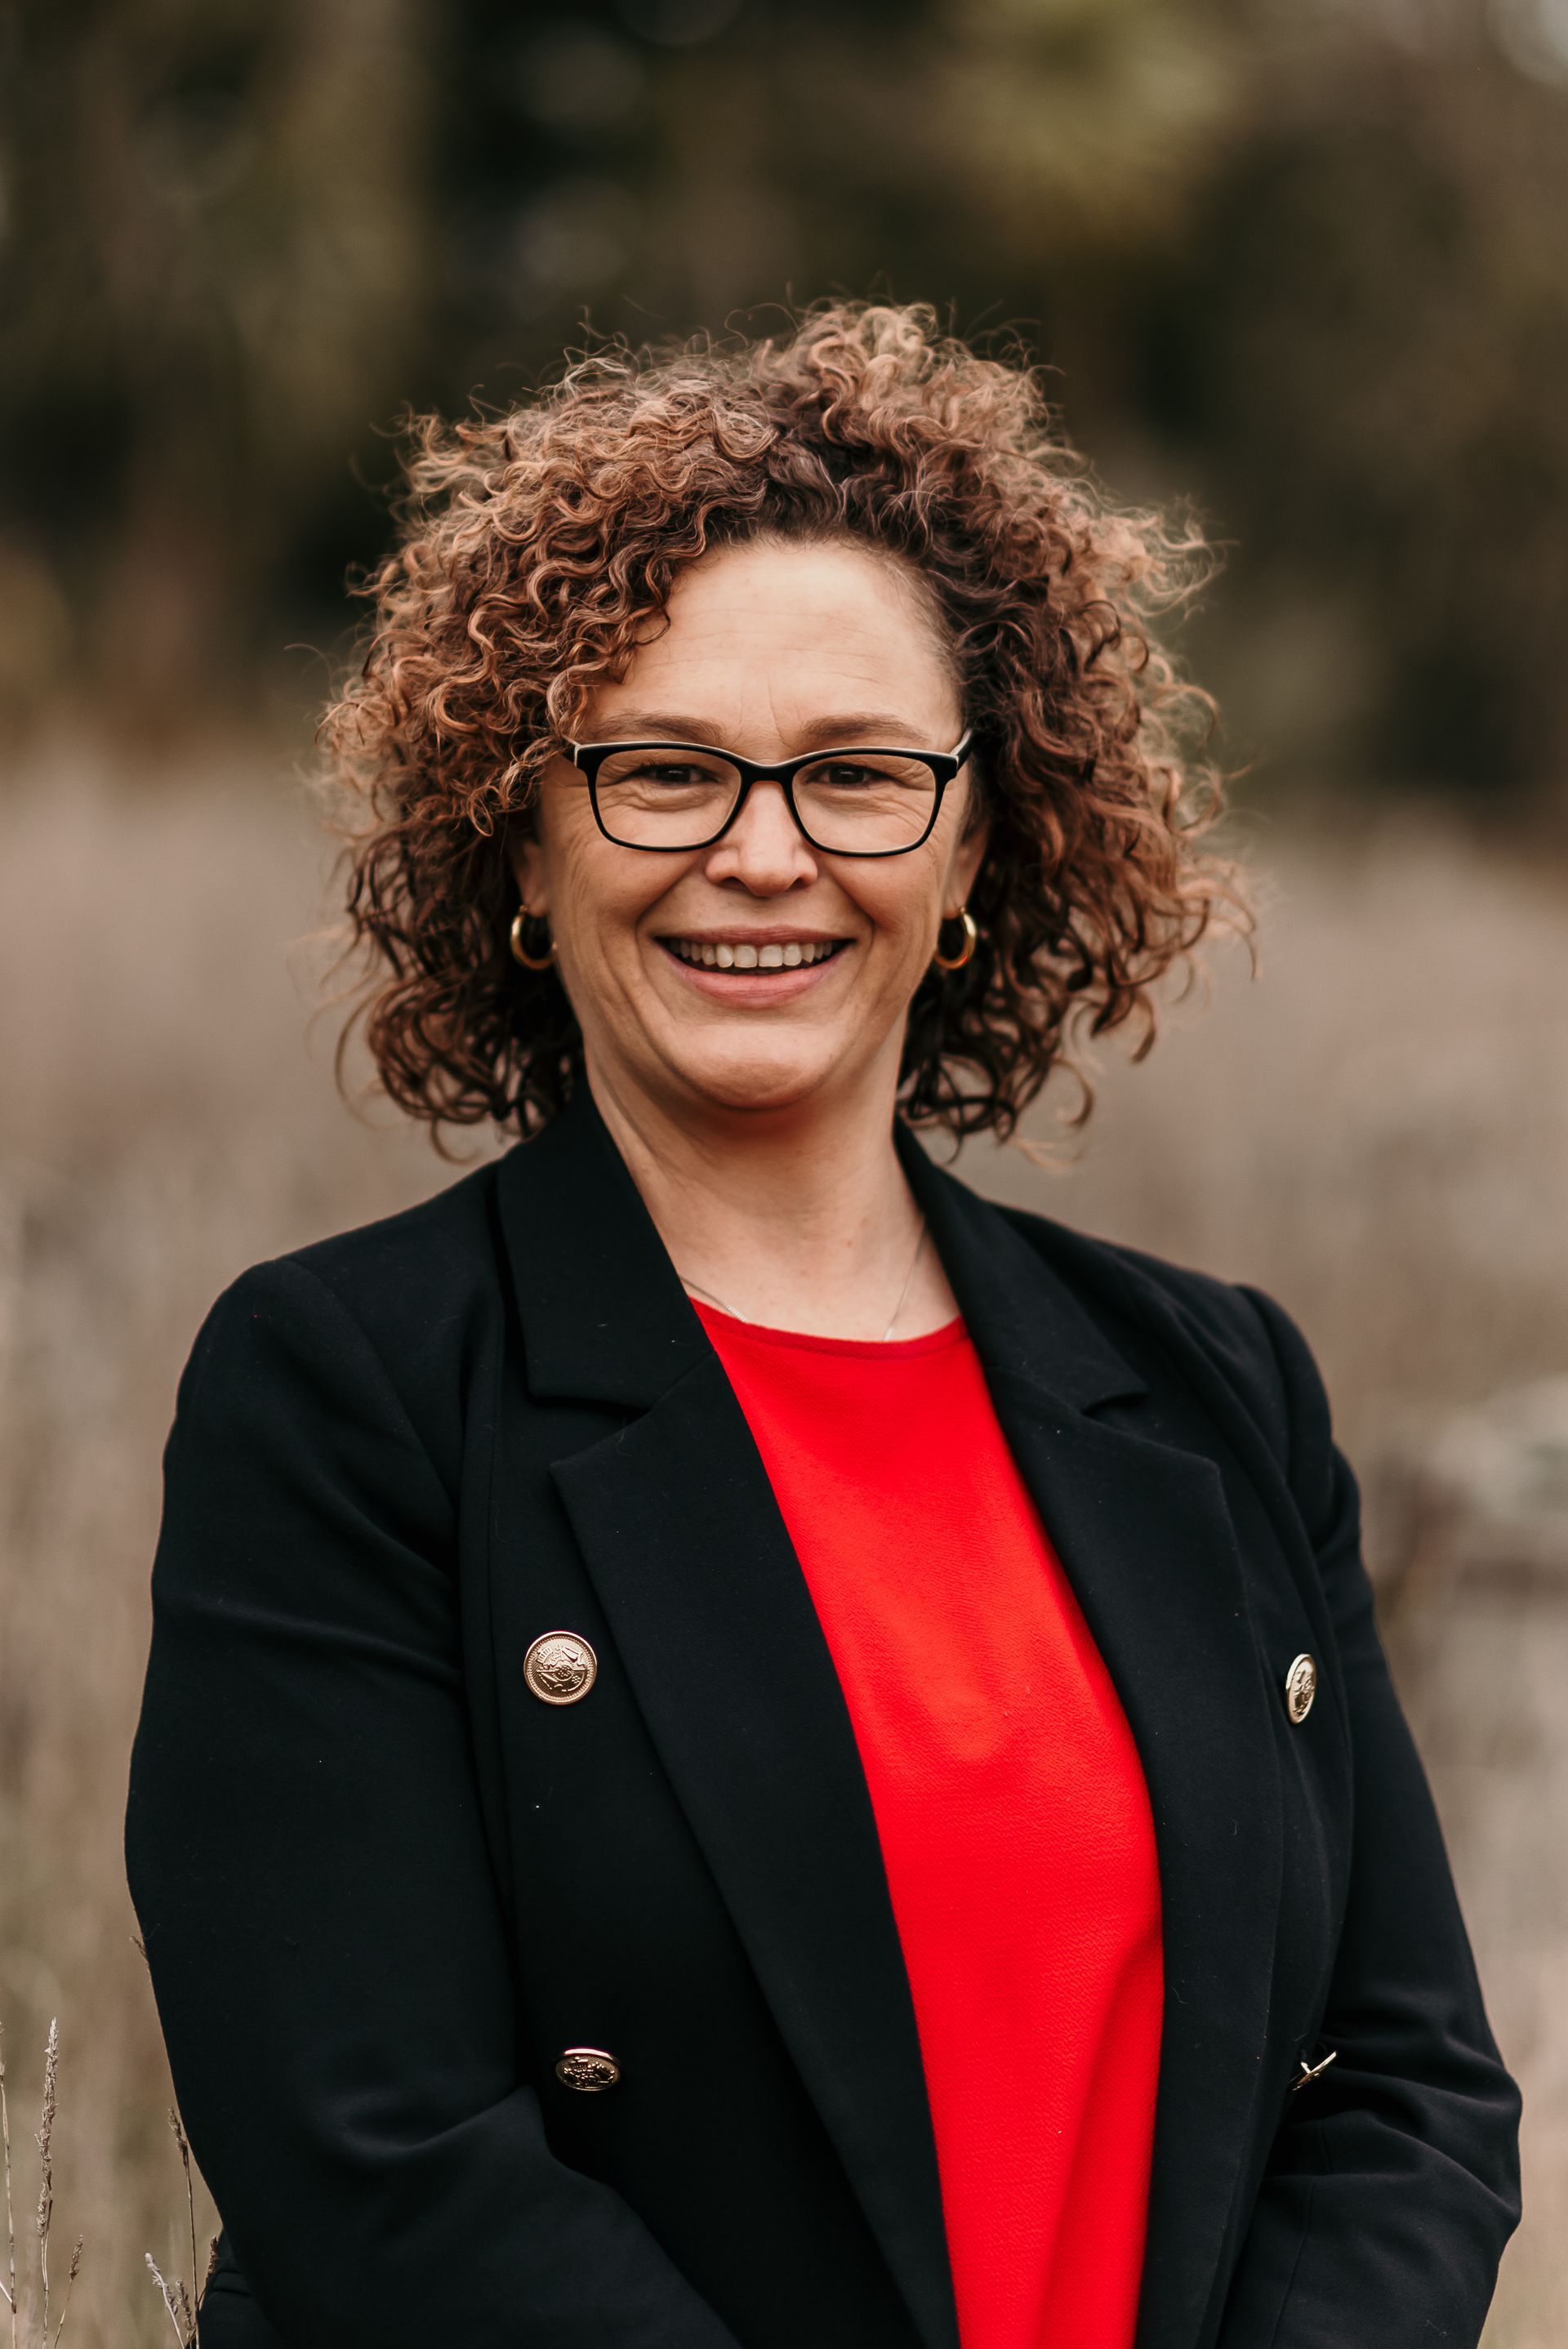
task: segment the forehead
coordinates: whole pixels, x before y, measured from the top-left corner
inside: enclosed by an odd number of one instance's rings
[[[638,647],[620,681],[602,687],[593,701],[595,729],[622,710],[699,712],[711,720],[771,733],[839,709],[886,711],[927,733],[956,727],[959,702],[955,675],[929,594],[903,564],[874,549],[841,542],[762,542],[714,551],[681,574],[670,595],[665,625]]]

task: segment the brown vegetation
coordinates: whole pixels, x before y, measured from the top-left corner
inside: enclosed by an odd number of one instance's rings
[[[315,948],[290,947],[315,921],[319,849],[303,799],[240,771],[138,795],[77,764],[37,774],[0,809],[0,1479],[5,1519],[0,1551],[0,2000],[13,2065],[61,2017],[57,2203],[88,2240],[65,2349],[153,2349],[170,2324],[142,2262],[181,2275],[191,2255],[181,2166],[167,2132],[168,2078],[120,1864],[123,1782],[147,1638],[147,1575],[158,1511],[158,1458],[178,1370],[205,1305],[243,1265],[450,1180],[422,1139],[385,1112],[356,1123],[335,1098],[329,1019],[304,1047]],[[1470,846],[1416,816],[1369,835],[1339,819],[1265,840],[1264,975],[1249,985],[1241,956],[1220,967],[1210,1016],[1179,1015],[1144,1068],[1106,1067],[1096,1133],[1065,1172],[1043,1174],[1018,1152],[973,1146],[964,1166],[982,1185],[1273,1289],[1302,1321],[1323,1360],[1354,1456],[1370,1458],[1394,1413],[1459,1403],[1568,1365],[1568,1228],[1560,1206],[1568,1147],[1568,882]],[[1568,2200],[1568,2158],[1558,2132],[1564,2043],[1536,2029],[1556,2009],[1561,1949],[1534,1940],[1526,1874],[1560,1833],[1564,1775],[1525,1780],[1500,1746],[1478,1808],[1474,1755],[1439,1754],[1442,1691],[1422,1706],[1496,2018],[1532,2095],[1530,2220],[1505,2271],[1493,2349],[1548,2349],[1563,2337],[1553,2267]],[[1496,1684],[1479,1720],[1502,1720],[1520,1650],[1497,1634],[1485,1650]],[[1535,1840],[1504,1844],[1499,1823],[1530,1817]],[[211,2215],[198,2189],[196,2235]]]

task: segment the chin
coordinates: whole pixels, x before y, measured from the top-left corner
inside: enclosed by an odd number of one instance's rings
[[[832,1059],[803,1056],[796,1053],[773,1055],[754,1047],[748,1050],[677,1062],[673,1071],[685,1088],[713,1107],[751,1112],[785,1111],[801,1105],[820,1093],[836,1071]]]

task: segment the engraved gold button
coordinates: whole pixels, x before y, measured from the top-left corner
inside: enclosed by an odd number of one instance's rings
[[[1305,1722],[1313,1706],[1317,1688],[1317,1669],[1314,1657],[1305,1652],[1296,1656],[1288,1668],[1284,1683],[1285,1704],[1288,1717],[1293,1725],[1299,1725]]]
[[[531,1692],[542,1702],[557,1706],[575,1703],[590,1691],[596,1678],[597,1661],[593,1649],[586,1640],[569,1631],[554,1630],[537,1637],[527,1650],[523,1661],[523,1675]]]
[[[621,2077],[620,2065],[613,2054],[602,2049],[588,2047],[574,2047],[564,2050],[554,2065],[556,2078],[566,2087],[583,2093],[600,2093],[616,2085]]]

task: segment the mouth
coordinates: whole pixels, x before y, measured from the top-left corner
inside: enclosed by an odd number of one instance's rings
[[[679,973],[678,985],[736,1013],[782,1009],[831,983],[830,973],[855,941],[849,938],[791,931],[782,927],[663,936],[655,941]]]
[[[676,959],[693,968],[744,974],[748,977],[814,968],[833,958],[850,944],[848,939],[736,933],[722,936],[665,936],[658,943]]]

